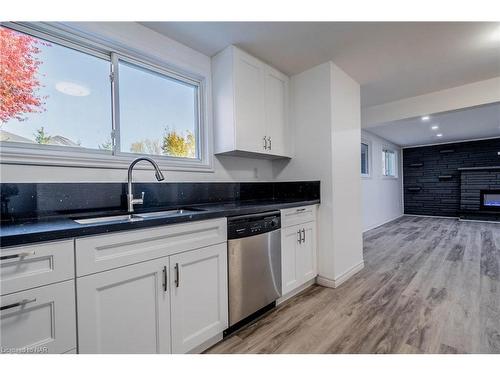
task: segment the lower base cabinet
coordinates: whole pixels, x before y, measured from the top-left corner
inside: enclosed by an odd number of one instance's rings
[[[1,322],[0,331],[1,335],[0,344],[2,353],[64,353],[76,347],[76,326],[74,290],[74,279],[6,295],[1,297]]]
[[[171,353],[170,334],[170,293],[167,282],[168,257],[165,257],[82,277],[77,279],[77,294],[79,345],[79,353]]]
[[[282,294],[284,295],[299,287],[317,276],[316,243],[316,221],[306,223],[287,227],[282,229]]]
[[[228,302],[227,279],[227,245],[225,243],[182,253],[170,257],[170,276],[172,288],[171,299],[171,305],[172,349],[173,353],[185,353],[189,352],[220,333],[228,327]]]
[[[181,253],[174,255],[110,270],[77,278],[77,292],[79,347],[79,353],[186,353],[195,349],[227,328],[228,321],[227,298],[227,245],[223,243]]]

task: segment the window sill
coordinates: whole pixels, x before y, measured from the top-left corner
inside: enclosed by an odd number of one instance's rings
[[[13,145],[7,145],[4,143],[0,143],[0,164],[31,165],[82,168],[117,169],[127,169],[131,162],[135,159],[142,156],[148,156],[153,158],[158,164],[162,170],[175,171],[214,172],[212,157],[207,158],[208,163],[197,159],[196,160],[182,159],[177,160],[140,154],[112,155],[104,151],[95,150],[91,150],[87,152],[75,151],[74,149],[53,151],[53,150],[36,149]],[[138,165],[137,168],[142,169],[148,169],[151,167]]]
[[[397,180],[398,178],[398,176],[388,176],[382,175],[382,177],[381,175],[382,179],[393,180]]]

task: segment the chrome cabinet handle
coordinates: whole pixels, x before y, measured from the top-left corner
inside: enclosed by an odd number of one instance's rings
[[[267,144],[267,137],[265,136],[264,135],[263,140],[264,142],[263,147],[266,151],[268,147]]]
[[[295,210],[297,211],[295,212],[303,212],[307,209],[305,208],[300,208]]]
[[[302,241],[303,242],[305,243],[306,239],[306,234],[305,229],[302,229],[303,238]]]
[[[175,268],[176,275],[175,282],[176,287],[179,287],[180,281],[180,276],[179,265],[180,264],[176,263]]]
[[[300,244],[302,240],[301,233],[301,232],[299,229],[297,232],[298,237],[297,242]]]
[[[35,255],[35,251],[31,251],[27,252],[24,252],[17,254],[10,255],[0,256],[0,260],[5,260],[9,259],[22,258],[29,256]]]
[[[168,280],[167,275],[167,268],[168,267],[164,266],[163,271],[163,289],[165,293],[167,290],[167,284]]]
[[[268,137],[269,145],[269,150],[272,150],[272,142],[271,137]]]
[[[36,298],[32,298],[34,299],[25,299],[16,303],[11,304],[3,306],[0,307],[0,311],[6,310],[9,309],[16,307],[23,306],[29,303],[36,302]]]

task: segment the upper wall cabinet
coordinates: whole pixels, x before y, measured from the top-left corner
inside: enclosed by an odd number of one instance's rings
[[[213,58],[213,90],[215,122],[215,153],[220,154],[243,155],[247,153],[258,154],[269,158],[284,157],[291,157],[291,133],[288,122],[289,100],[289,78],[285,75],[252,56],[233,46],[229,46]]]

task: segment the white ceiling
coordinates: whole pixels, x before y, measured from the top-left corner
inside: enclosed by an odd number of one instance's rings
[[[423,145],[447,142],[494,137],[500,137],[500,102],[486,105],[431,115],[429,120],[423,121],[421,117],[395,121],[371,127],[367,130],[398,145],[407,146]],[[436,130],[431,129],[432,126],[439,126]],[[442,134],[442,137],[437,137],[437,134]]]
[[[144,22],[143,25],[170,37],[207,55],[212,56],[230,44],[235,44],[290,75],[298,73],[329,60],[333,61],[361,84],[362,106],[371,106],[500,76],[500,39],[494,39],[493,35],[500,34],[500,23],[462,22],[437,23],[423,22],[378,22],[241,22]]]

